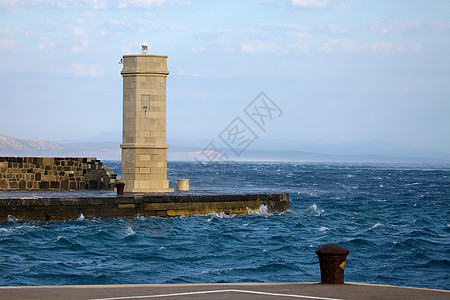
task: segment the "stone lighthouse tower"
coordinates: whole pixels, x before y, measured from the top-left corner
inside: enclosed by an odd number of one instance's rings
[[[122,151],[122,180],[125,184],[125,192],[143,193],[150,192],[173,192],[173,189],[169,189],[169,183],[167,179],[167,152],[168,146],[166,142],[166,78],[169,73],[167,67],[167,56],[155,55],[147,55],[147,46],[144,42],[142,54],[138,55],[123,55],[123,68],[121,73],[123,77],[123,141],[121,145]]]

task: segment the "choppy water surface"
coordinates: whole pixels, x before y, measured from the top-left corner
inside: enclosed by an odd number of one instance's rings
[[[0,285],[36,285],[165,283],[311,281],[321,281],[318,260],[314,252],[316,248],[327,243],[338,243],[350,249],[346,269],[346,281],[353,281],[446,289],[450,289],[450,169],[446,167],[415,167],[384,165],[273,163],[234,163],[230,165],[212,164],[205,170],[194,163],[172,162],[169,166],[169,180],[175,184],[177,178],[189,178],[191,189],[223,192],[290,192],[291,210],[283,213],[271,214],[261,210],[245,216],[230,216],[215,214],[167,219],[154,217],[129,220],[105,218],[52,222],[11,221],[0,223]],[[111,168],[121,168],[112,162]]]

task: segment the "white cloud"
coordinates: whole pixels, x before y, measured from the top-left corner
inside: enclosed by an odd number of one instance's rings
[[[67,68],[63,69],[65,73],[74,74],[74,75],[83,76],[90,76],[88,77],[94,76],[92,77],[101,76],[103,73],[103,69],[100,65],[92,64],[84,64],[77,62],[70,64]]]
[[[269,35],[272,36],[278,36],[285,33],[292,34],[296,36],[300,36],[304,37],[308,36],[307,29],[308,29],[306,26],[297,24],[285,23],[275,23],[271,22],[273,23],[259,24],[257,25],[257,29],[256,33],[260,35],[261,37]]]
[[[157,22],[153,20],[147,19],[120,19],[122,20],[115,19],[111,19],[104,22],[101,26],[103,27],[103,31],[106,32],[112,31],[113,32],[124,32],[122,33],[133,31],[145,32],[151,30],[158,30],[179,31],[187,30],[187,26],[183,24],[179,24],[171,22]]]
[[[73,36],[73,40],[69,40],[69,41],[72,45],[70,49],[72,52],[77,53],[81,53],[85,52],[88,48],[90,43],[90,40],[88,36],[82,28],[78,26],[74,26],[70,28],[70,29]]]
[[[107,2],[111,2],[111,6],[118,7],[118,8],[137,7],[151,7],[155,8],[168,7],[177,7],[190,6],[190,2],[189,1],[177,0],[110,0]]]
[[[117,19],[111,19],[107,21],[106,24],[113,26],[120,26],[124,23],[123,22]]]
[[[42,33],[40,31],[34,30],[27,30],[20,28],[0,28],[0,35],[4,36],[15,37],[27,37],[38,36]]]
[[[180,69],[176,74],[180,76],[187,76],[196,77],[200,77],[200,74],[196,72],[188,74],[189,73],[187,73],[182,69]]]
[[[190,50],[188,51],[191,53],[195,54],[204,52],[206,50],[203,48],[198,48],[194,46],[191,46]]]
[[[362,42],[354,40],[348,39],[330,39],[325,42],[319,47],[319,52],[326,53],[343,53],[347,54],[351,53],[358,54],[387,54],[410,53],[417,53],[422,51],[422,47],[420,44],[408,45],[400,43],[380,42]]]
[[[261,41],[249,40],[244,43],[241,48],[241,52],[249,54],[253,54],[259,52],[263,52],[268,51],[266,52],[271,52],[275,51],[276,47],[273,43],[265,42]]]
[[[45,39],[40,39],[38,43],[38,49],[41,50],[46,50],[54,48],[55,43],[52,40],[44,38]]]
[[[5,13],[3,12],[7,12],[14,11],[18,5],[19,5],[21,1],[19,0],[0,0],[0,12]]]
[[[39,38],[41,36],[41,32],[37,30],[29,30],[22,28],[0,28],[0,50],[11,50],[16,48],[20,43],[16,41],[22,41],[27,40],[27,47],[31,46],[35,44],[35,38]]]
[[[277,54],[302,53],[310,53],[310,34],[308,28],[303,25],[284,23],[269,23],[267,24],[258,24],[254,29],[245,31],[246,36],[240,39],[240,52],[249,54],[263,52]]]
[[[256,51],[255,47],[250,45],[244,44],[243,44],[241,48],[241,50],[243,53],[247,53],[252,54],[250,53],[255,53]]]
[[[209,29],[203,29],[198,36],[202,40],[204,47],[202,51],[238,52],[247,54],[262,53],[282,54],[297,53],[311,53],[311,48],[310,34],[305,26],[296,24],[273,23],[267,24],[257,24],[249,29],[241,30],[229,30],[219,29],[215,30]]]
[[[432,21],[424,25],[425,29],[427,29],[434,33],[441,34],[450,34],[450,22],[448,21]]]
[[[72,30],[72,34],[75,36],[85,36],[85,34],[82,28],[80,27],[73,27]]]
[[[446,21],[435,21],[428,22],[416,22],[394,21],[386,21],[382,22],[378,21],[372,22],[369,25],[369,30],[373,33],[382,35],[391,34],[450,34],[450,22]]]
[[[328,24],[328,25],[324,27],[332,33],[337,34],[343,34],[347,33],[347,30],[344,28],[335,24]]]
[[[17,47],[18,45],[18,43],[12,40],[8,39],[0,39],[0,50],[11,50]]]
[[[87,5],[93,9],[105,9],[108,1],[104,0],[83,0],[82,2],[86,3]]]
[[[203,47],[199,49],[195,48],[191,48],[191,53],[196,53],[201,51],[237,52],[246,54],[265,53],[278,54],[301,53],[309,53],[314,49],[312,40],[313,36],[308,32],[311,30],[303,25],[283,23],[270,23],[266,24],[256,24],[249,29],[240,30],[208,29],[203,29],[197,36],[201,39]]]
[[[325,10],[334,11],[340,11],[346,9],[350,5],[355,5],[355,1],[343,0],[290,0],[290,5],[286,7],[293,12],[298,14],[298,10],[311,9]]]
[[[295,6],[304,7],[320,8],[324,8],[328,6],[328,1],[322,0],[291,0],[291,4]]]
[[[246,53],[254,53],[263,51],[275,54],[307,54],[318,50],[318,46],[322,41],[328,37],[342,36],[348,34],[348,29],[338,24],[331,23],[329,24],[306,24],[284,23],[269,23],[265,24],[257,24],[255,29],[247,31],[247,37],[241,47],[241,52]]]
[[[239,34],[235,32],[230,30],[220,29],[215,30],[209,29],[202,29],[198,35],[202,40],[211,45],[211,49],[210,50],[222,52],[231,52],[235,51],[239,49],[238,36]]]
[[[130,25],[133,26],[134,26],[135,30],[137,30],[140,32],[145,32],[149,30],[154,30],[158,29],[160,25],[158,23],[151,20],[138,20],[135,22],[131,22]]]
[[[87,50],[90,43],[89,39],[83,39],[79,41],[78,40],[77,44],[71,47],[71,51],[75,53],[81,53],[86,51]]]
[[[101,30],[100,29],[99,34],[104,37],[117,39],[124,38],[126,35],[120,32],[111,31],[107,31]]]
[[[187,29],[187,26],[185,25],[173,23],[165,23],[164,25],[166,29],[173,31],[178,31]]]
[[[121,8],[132,7],[162,7],[165,3],[167,1],[163,0],[121,0],[117,5],[117,7]]]
[[[3,11],[14,11],[17,7],[45,5],[59,9],[89,9],[100,10],[116,8],[132,8],[151,7],[156,8],[171,7],[190,6],[190,2],[181,0],[27,0],[0,0],[0,9]]]

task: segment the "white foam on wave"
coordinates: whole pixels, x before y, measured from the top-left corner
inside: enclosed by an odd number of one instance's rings
[[[208,214],[206,215],[211,217],[207,220],[207,222],[211,222],[214,219],[225,219],[232,218],[236,216],[235,214],[227,214],[223,212],[218,213],[214,212]]]
[[[83,214],[81,213],[78,219],[77,220],[77,221],[81,221],[85,220],[85,218]]]
[[[136,234],[136,233],[131,227],[127,226],[127,229],[126,227],[124,238],[131,236],[135,236]]]
[[[322,232],[326,232],[329,228],[324,226],[320,226],[319,231]]]
[[[312,204],[308,209],[310,211],[316,214],[314,215],[316,216],[321,216],[322,213],[325,212],[323,209],[319,209],[316,203]]]
[[[20,221],[20,219],[13,217],[15,216],[9,215],[8,214],[7,220],[8,218],[8,222],[15,222]]]
[[[384,227],[384,224],[380,223],[376,223],[371,229],[371,230],[375,229],[379,227]]]
[[[314,191],[310,191],[306,190],[307,191],[301,191],[297,192],[297,195],[303,195],[301,196],[305,195],[311,197],[318,198],[319,196],[319,194],[318,193]]]
[[[253,215],[263,216],[267,216],[271,215],[271,214],[268,209],[268,206],[263,204],[261,204],[258,209],[254,210],[251,209],[247,207],[248,214]]]
[[[208,270],[202,271],[202,274],[210,274],[219,275],[223,272],[231,271],[234,269],[230,268],[226,268],[222,269]]]
[[[135,216],[135,220],[139,220],[143,221],[147,219],[145,216],[138,214]]]

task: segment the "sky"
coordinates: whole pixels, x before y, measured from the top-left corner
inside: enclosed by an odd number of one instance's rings
[[[247,125],[260,139],[288,139],[317,144],[334,143],[386,141],[428,150],[450,152],[450,1],[380,0],[279,0],[214,1],[154,0],[0,0],[0,133],[20,138],[60,141],[84,139],[106,132],[122,131],[122,83],[120,59],[123,55],[140,53],[142,42],[149,43],[149,54],[168,55],[167,102],[167,136],[187,140],[215,140],[237,120]],[[279,108],[262,128],[246,113],[262,91],[266,97],[266,102]]]

